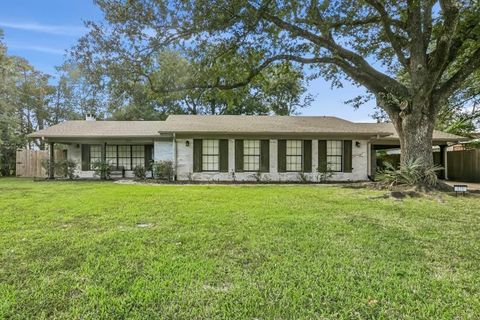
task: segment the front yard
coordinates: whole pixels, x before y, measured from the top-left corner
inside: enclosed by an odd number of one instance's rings
[[[40,318],[75,319],[370,319],[478,319],[480,315],[480,199],[444,196],[442,201],[432,198],[397,200],[376,198],[383,192],[369,190],[311,186],[151,186],[82,182],[36,182],[14,179],[0,179],[0,318],[17,319]]]

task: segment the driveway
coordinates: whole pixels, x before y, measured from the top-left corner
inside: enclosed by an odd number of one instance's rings
[[[457,181],[449,180],[444,180],[444,182],[452,186],[455,185],[459,184],[463,185],[467,185],[468,190],[471,191],[480,191],[480,183],[466,182]]]

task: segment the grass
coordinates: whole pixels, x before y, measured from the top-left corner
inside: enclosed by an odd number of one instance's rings
[[[443,201],[428,198],[399,201],[374,198],[382,192],[369,190],[310,186],[151,186],[83,182],[34,182],[16,179],[0,179],[0,318],[13,319],[261,319],[480,319],[480,199],[443,196]]]

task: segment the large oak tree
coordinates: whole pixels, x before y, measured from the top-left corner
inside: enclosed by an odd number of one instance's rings
[[[346,79],[365,87],[376,100],[378,106],[387,113],[399,134],[402,151],[402,164],[419,158],[427,168],[433,163],[431,150],[433,129],[441,107],[480,66],[480,13],[478,1],[426,0],[391,1],[383,0],[304,1],[246,0],[201,0],[193,1],[179,0],[159,1],[137,0],[98,0],[97,2],[106,15],[110,28],[91,24],[92,30],[109,30],[111,44],[126,48],[136,53],[132,58],[140,60],[152,53],[167,47],[181,48],[184,55],[196,61],[199,67],[189,80],[180,85],[156,87],[157,92],[173,92],[193,88],[233,89],[248,84],[264,69],[274,64],[287,61],[310,66],[315,74],[336,82]],[[218,62],[233,53],[243,58],[242,63],[236,62],[228,75],[211,74]]]

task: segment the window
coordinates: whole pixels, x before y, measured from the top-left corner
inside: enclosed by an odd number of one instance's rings
[[[138,165],[145,166],[145,145],[107,145],[105,148],[105,158],[107,163],[111,166],[117,168],[122,167],[126,170],[132,170]],[[102,145],[90,145],[90,163],[102,160],[101,155]]]
[[[107,145],[106,148],[106,158],[107,164],[108,162],[110,166],[116,167],[118,166],[117,161],[117,146],[115,145]]]
[[[343,145],[342,141],[327,141],[327,164],[328,164],[331,171],[337,172],[341,172],[342,170],[342,163]]]
[[[259,171],[260,169],[260,140],[244,140],[244,160],[243,158],[244,163],[243,165],[244,171]]]
[[[132,166],[133,170],[136,166],[145,166],[145,148],[143,145],[140,145],[136,146],[132,146]]]
[[[132,170],[131,163],[131,147],[129,146],[123,145],[119,145],[118,148],[118,167],[122,167],[126,170]]]
[[[202,145],[202,171],[219,171],[219,140],[203,140]]]
[[[101,161],[102,159],[102,149],[101,145],[91,145],[90,148],[90,167],[92,170],[92,164],[96,162],[97,161]]]
[[[286,171],[302,171],[302,140],[287,140],[286,143]]]

